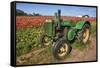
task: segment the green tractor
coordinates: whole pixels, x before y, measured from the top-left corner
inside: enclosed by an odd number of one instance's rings
[[[81,20],[77,22],[73,27],[73,23],[75,23],[69,20],[65,20],[61,19],[61,12],[59,9],[57,13],[55,13],[54,20],[46,20],[46,22],[43,27],[44,27],[44,33],[41,35],[40,40],[40,44],[45,45],[50,45],[51,40],[52,41],[53,49],[53,54],[56,59],[63,59],[70,53],[72,48],[71,47],[71,43],[69,43],[76,39],[78,39],[80,42],[85,44],[88,40],[90,35],[90,26],[91,26],[89,21],[87,21]]]

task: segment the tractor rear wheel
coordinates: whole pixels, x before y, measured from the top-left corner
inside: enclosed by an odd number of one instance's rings
[[[87,43],[88,39],[89,41],[90,33],[90,25],[88,24],[84,24],[84,25],[82,29],[82,41],[83,43]]]
[[[53,48],[53,54],[56,59],[63,59],[70,53],[72,48],[71,49],[70,43],[67,43],[69,42],[65,39],[61,38],[55,42]]]

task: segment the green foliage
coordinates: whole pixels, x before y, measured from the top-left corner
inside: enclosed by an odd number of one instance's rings
[[[19,16],[40,16],[42,15],[38,13],[34,13],[33,11],[33,14],[24,12],[23,10],[17,9],[16,10],[16,15]]]
[[[26,16],[28,14],[23,11],[19,9],[16,9],[16,15],[19,16]]]
[[[93,35],[96,31],[96,26],[95,25],[93,26],[92,24],[91,28],[91,32]]]
[[[82,43],[77,40],[75,40],[74,44],[73,42],[71,46],[73,47],[71,48],[77,48],[81,49],[82,47],[82,49],[87,47],[87,45]]]
[[[16,55],[19,56],[23,54],[28,53],[30,51],[31,51],[32,48],[35,47],[40,47],[40,45],[38,46],[38,44],[39,34],[40,36],[39,32],[44,30],[42,30],[42,27],[41,27],[28,27],[24,28],[17,28],[16,33]]]
[[[33,16],[40,16],[42,15],[38,13],[34,13],[33,11]]]

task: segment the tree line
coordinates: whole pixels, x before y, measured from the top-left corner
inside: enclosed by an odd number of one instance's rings
[[[32,14],[29,14],[23,11],[24,10],[16,9],[16,15],[19,16],[43,16],[41,14],[33,12]]]

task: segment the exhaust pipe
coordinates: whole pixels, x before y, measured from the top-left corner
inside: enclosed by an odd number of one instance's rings
[[[61,27],[60,26],[61,14],[61,10],[58,10],[58,29],[60,30]]]

